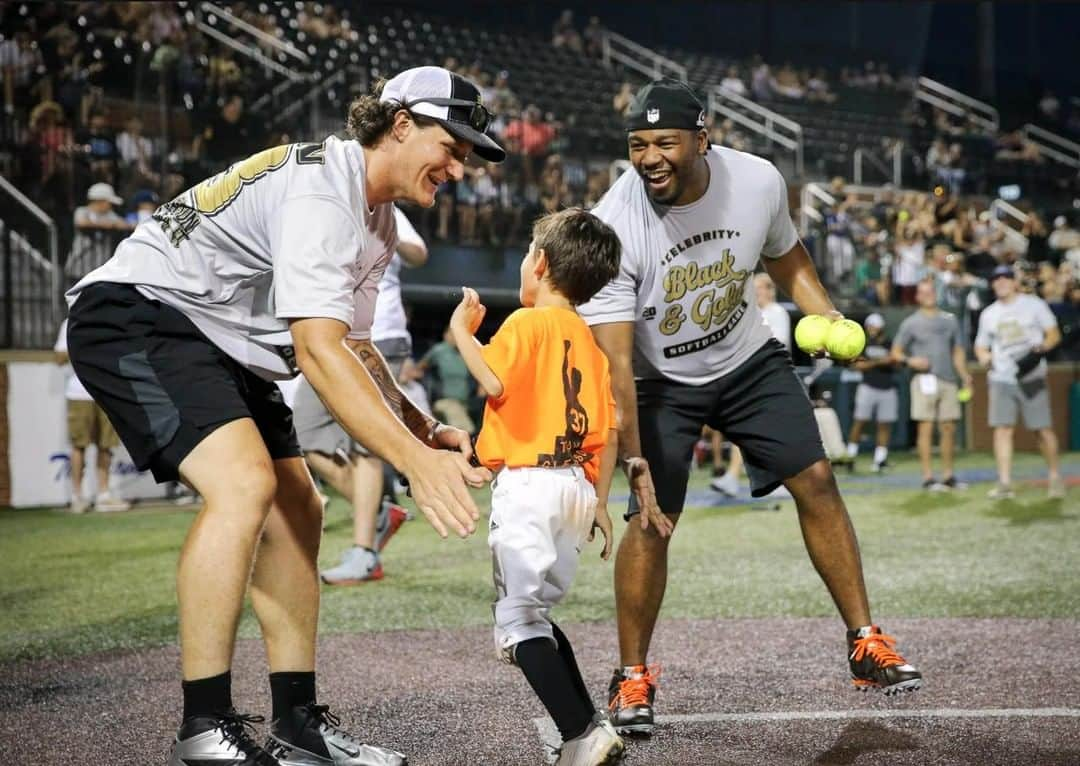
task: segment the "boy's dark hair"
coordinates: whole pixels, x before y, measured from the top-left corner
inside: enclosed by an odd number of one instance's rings
[[[387,80],[381,79],[374,84],[371,92],[357,97],[349,105],[346,123],[346,133],[365,147],[373,147],[389,132],[393,124],[396,113],[405,107],[394,101],[381,102],[380,98]],[[411,112],[413,120],[421,127],[427,127],[438,123]]]
[[[547,275],[552,287],[576,306],[585,303],[617,275],[621,256],[621,244],[614,230],[594,215],[581,208],[570,208],[540,217],[534,224],[532,235],[535,248],[544,250],[548,265]]]

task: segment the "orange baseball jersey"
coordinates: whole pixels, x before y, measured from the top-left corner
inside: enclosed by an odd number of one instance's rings
[[[615,427],[615,407],[607,358],[596,344],[588,325],[573,310],[556,307],[523,308],[513,312],[480,353],[504,386],[501,398],[488,397],[476,449],[480,462],[493,471],[503,467],[581,465],[590,481],[595,483],[599,473],[600,455],[607,441],[609,429]]]

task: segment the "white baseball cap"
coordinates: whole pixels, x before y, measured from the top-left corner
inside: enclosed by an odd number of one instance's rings
[[[864,326],[869,329],[871,328],[878,329],[885,327],[885,318],[879,313],[872,313],[866,317],[864,321]]]
[[[493,119],[491,113],[484,107],[479,89],[472,82],[442,67],[423,66],[406,70],[393,77],[384,85],[380,98],[381,103],[396,102],[409,111],[437,122],[456,138],[470,142],[478,156],[492,162],[503,162],[507,153],[485,132]]]
[[[115,192],[111,184],[100,182],[90,186],[87,192],[87,201],[108,201],[115,205],[119,205],[124,202]]]

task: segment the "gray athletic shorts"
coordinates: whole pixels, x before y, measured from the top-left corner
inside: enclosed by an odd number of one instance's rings
[[[330,456],[337,455],[345,459],[354,454],[365,455],[372,454],[362,445],[353,439],[334,419],[308,381],[304,379],[297,388],[293,408],[293,421],[301,449],[305,452],[320,452]],[[404,363],[411,353],[411,342],[404,338],[376,341],[375,345],[385,359],[392,375],[397,379]]]
[[[1022,416],[1025,427],[1032,430],[1037,430],[1051,427],[1051,418],[1049,389],[1045,378],[1039,378],[1020,384],[991,381],[989,389],[989,426],[994,427],[1011,427],[1016,425],[1018,413]]]
[[[854,409],[854,420],[867,422],[874,421],[881,423],[895,423],[898,418],[898,392],[895,388],[885,389],[878,388],[864,384],[859,384],[856,389]]]

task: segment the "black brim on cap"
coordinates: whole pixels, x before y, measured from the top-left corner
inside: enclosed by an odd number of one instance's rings
[[[480,132],[466,124],[451,120],[434,119],[454,137],[471,143],[475,154],[485,160],[496,163],[504,162],[506,155],[505,150],[501,147],[488,135]]]

